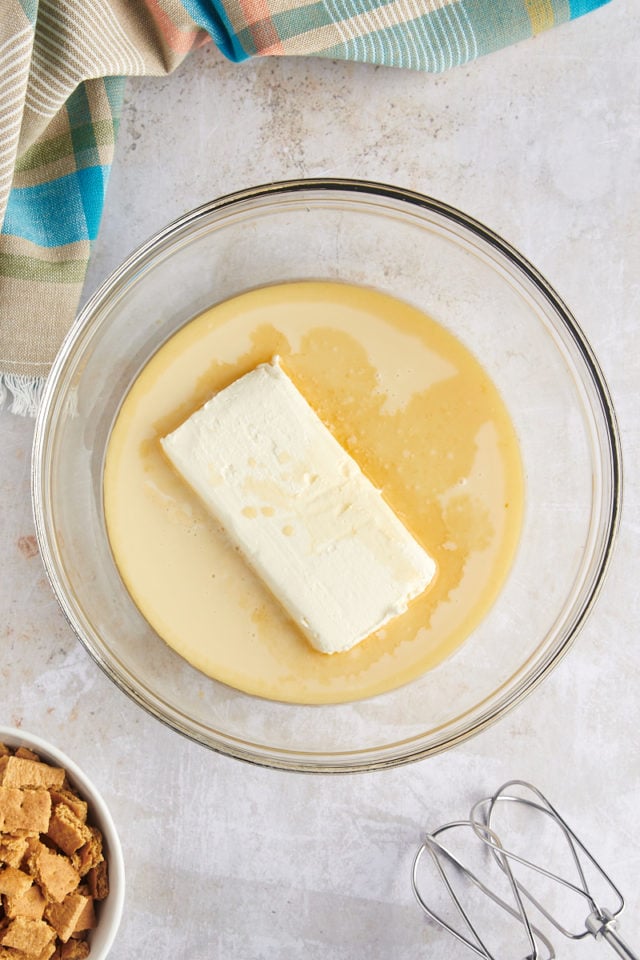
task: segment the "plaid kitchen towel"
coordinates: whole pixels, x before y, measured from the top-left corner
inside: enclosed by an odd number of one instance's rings
[[[212,38],[225,55],[238,62],[255,55],[313,55],[440,72],[600,7],[607,0],[0,0],[0,404],[9,399],[14,412],[34,413],[48,368],[75,313],[91,249],[99,227],[120,112],[125,76],[170,73],[191,50]]]

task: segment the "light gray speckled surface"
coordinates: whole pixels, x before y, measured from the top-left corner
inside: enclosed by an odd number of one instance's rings
[[[409,865],[422,829],[466,812],[472,800],[511,776],[528,777],[544,788],[605,861],[629,900],[623,933],[640,947],[640,752],[639,538],[640,474],[638,413],[640,270],[640,10],[634,0],[615,0],[609,6],[567,26],[440,77],[319,61],[268,60],[231,66],[213,48],[202,49],[171,78],[130,83],[104,223],[89,275],[88,292],[138,243],[170,219],[219,194],[260,182],[296,176],[352,176],[385,181],[431,194],[467,211],[505,236],[540,268],[577,315],[603,366],[619,413],[626,467],[625,505],[618,548],[600,602],[572,651],[534,694],[493,728],[451,752],[406,768],[356,776],[299,776],[258,769],[205,751],[148,717],[114,688],[72,636],[49,590],[35,546],[29,499],[30,421],[0,414],[0,542],[5,563],[0,584],[0,719],[44,735],[72,756],[101,787],[121,832],[129,878],[125,917],[113,951],[114,960],[145,957],[370,960],[435,956],[447,960],[466,954],[424,922],[409,892]],[[561,957],[606,955],[607,947],[591,943],[558,945]]]

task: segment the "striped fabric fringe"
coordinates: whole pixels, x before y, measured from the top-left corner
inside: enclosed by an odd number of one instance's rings
[[[2,0],[0,19],[0,333],[0,406],[8,401],[14,411],[32,413],[37,406],[43,379],[75,314],[92,245],[98,233],[117,131],[126,76],[159,75],[171,72],[190,51],[212,38],[225,55],[237,62],[256,55],[310,55],[431,71],[444,71],[592,10],[608,0]]]

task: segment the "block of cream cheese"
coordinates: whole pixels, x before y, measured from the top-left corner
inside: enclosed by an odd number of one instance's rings
[[[408,603],[426,589],[435,574],[435,562],[410,534],[380,494],[304,399],[275,358],[272,363],[262,364],[217,394],[161,442],[168,459],[220,522],[256,572],[317,650],[329,654],[349,649],[407,609]]]

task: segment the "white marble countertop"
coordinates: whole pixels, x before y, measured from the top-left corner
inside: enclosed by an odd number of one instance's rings
[[[112,953],[114,960],[153,956],[205,960],[287,960],[463,957],[468,953],[426,922],[412,898],[408,869],[423,830],[466,813],[472,801],[513,776],[528,778],[544,789],[606,865],[628,899],[621,933],[640,949],[640,659],[639,626],[640,430],[638,423],[640,267],[640,9],[634,0],[617,0],[578,21],[439,77],[314,60],[267,60],[232,66],[210,46],[197,52],[170,78],[130,82],[105,217],[86,288],[89,293],[132,248],[166,222],[206,200],[244,186],[296,176],[356,176],[420,190],[463,209],[500,233],[533,261],[570,305],[600,359],[618,411],[625,459],[625,503],[617,551],[602,595],[578,641],[553,674],[523,703],[488,731],[449,752],[397,770],[346,776],[295,775],[262,769],[223,757],[188,741],[145,714],[112,685],[76,641],[52,597],[35,545],[29,497],[31,421],[0,414],[0,541],[4,560],[0,589],[0,719],[52,739],[95,779],[112,809],[124,846],[128,883],[124,919]],[[608,947],[590,942],[557,946],[563,957],[607,955]]]

